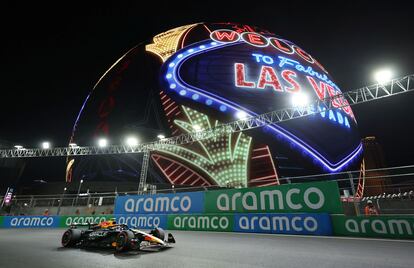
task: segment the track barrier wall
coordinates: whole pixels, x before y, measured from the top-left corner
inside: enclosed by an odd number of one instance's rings
[[[342,215],[343,211],[340,200],[337,182],[316,182],[312,183],[291,184],[256,188],[233,189],[202,192],[189,192],[173,194],[141,195],[131,195],[118,197],[115,202],[115,211],[114,215],[35,216],[0,216],[0,228],[48,228],[67,227],[74,223],[99,223],[115,217],[118,223],[142,229],[151,229],[157,227],[173,230],[208,231],[254,233],[321,235],[355,236],[414,239],[414,217],[404,216],[388,216],[350,217]]]
[[[359,216],[349,217],[341,215],[333,215],[331,216],[333,227],[333,231],[334,235],[343,236],[373,237],[387,238],[391,238],[414,239],[414,217],[404,216],[371,216],[367,217]]]

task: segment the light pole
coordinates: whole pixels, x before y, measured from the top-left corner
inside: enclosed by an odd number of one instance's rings
[[[72,207],[74,206],[74,202],[76,206],[78,202],[78,199],[80,192],[83,181],[83,179],[81,179],[79,185],[76,198],[74,199],[72,203]]]
[[[57,215],[58,215],[60,214],[61,206],[62,205],[64,196],[67,189],[66,187],[65,187],[63,192],[61,196],[61,197],[57,211]]]
[[[391,69],[385,68],[387,69],[382,69],[375,72],[374,75],[375,80],[380,84],[385,84],[392,80],[393,72],[392,73]]]

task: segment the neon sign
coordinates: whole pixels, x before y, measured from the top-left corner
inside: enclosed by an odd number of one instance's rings
[[[248,44],[252,46],[259,47],[266,47],[271,46],[276,50],[283,53],[288,54],[296,54],[309,63],[317,65],[318,67],[326,73],[328,73],[325,69],[319,62],[306,52],[302,49],[295,45],[289,43],[285,40],[279,38],[273,37],[266,37],[258,33],[252,32],[245,32],[240,34],[235,31],[226,29],[214,30],[216,31],[211,32],[210,37],[213,40],[220,43],[233,43],[241,40]]]
[[[257,35],[240,34],[231,30],[213,32],[211,36],[215,41],[203,41],[178,51],[164,64],[162,86],[177,101],[186,100],[196,106],[207,107],[211,110],[230,116],[234,120],[242,111],[248,117],[275,110],[286,105],[294,94],[302,92],[310,94],[315,98],[340,94],[339,90],[332,85],[328,76],[324,71],[309,69],[307,65],[314,65],[315,61],[303,59],[307,55],[300,55],[301,50],[286,41]],[[307,156],[330,172],[342,169],[355,159],[360,153],[362,149],[359,136],[354,130],[356,125],[355,120],[349,120],[347,116],[354,118],[349,106],[341,109],[336,109],[331,112],[326,111],[301,121],[301,124],[269,125],[262,130],[277,137],[290,144],[303,155]],[[328,140],[333,137],[342,141],[334,145]],[[335,99],[335,104],[347,104],[343,100]],[[278,44],[286,50],[277,49],[271,44]],[[279,65],[284,60],[283,67]],[[290,55],[288,59],[285,55]]]
[[[285,83],[287,83],[290,85],[282,87],[277,75],[275,69],[269,66],[261,66],[261,70],[257,82],[251,81],[246,81],[246,68],[245,64],[241,63],[234,63],[235,75],[235,86],[243,88],[251,88],[264,89],[268,87],[272,88],[275,91],[292,93],[301,91],[301,87],[295,79],[297,76],[296,72],[289,70],[283,70],[280,75],[281,75]]]
[[[235,86],[241,88],[251,88],[262,89],[269,87],[276,91],[281,92],[296,93],[301,91],[301,85],[296,79],[298,76],[295,71],[287,69],[282,69],[278,75],[274,67],[268,65],[275,65],[279,67],[292,68],[306,74],[307,81],[314,91],[320,100],[330,97],[331,98],[342,94],[338,87],[324,74],[322,75],[312,70],[310,66],[306,68],[297,61],[287,58],[279,56],[276,60],[270,56],[254,53],[252,55],[256,63],[261,63],[266,65],[261,65],[261,70],[259,75],[257,81],[247,81],[247,68],[244,63],[235,63]],[[341,109],[355,120],[355,118],[346,99],[342,97],[337,97],[332,100],[332,106]],[[279,75],[281,77],[283,82],[289,85],[282,87],[278,77]],[[323,80],[318,83],[315,79]]]

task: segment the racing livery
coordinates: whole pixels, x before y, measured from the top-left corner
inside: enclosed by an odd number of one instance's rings
[[[137,229],[131,228],[124,224],[117,224],[115,219],[111,219],[97,224],[72,224],[69,229],[64,232],[61,241],[63,247],[81,247],[90,248],[94,247],[103,248],[114,248],[117,252],[121,252],[131,250],[138,250],[151,247],[152,248],[162,249],[171,247],[171,243],[175,243],[175,239],[171,233],[169,233],[166,238],[164,230],[160,228],[155,228],[148,233]],[[80,229],[77,227],[87,227],[87,229]]]

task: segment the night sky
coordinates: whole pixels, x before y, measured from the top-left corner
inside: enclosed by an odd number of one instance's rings
[[[161,32],[181,25],[204,21],[215,22],[236,22],[254,25],[264,28],[298,44],[321,62],[344,91],[354,89],[374,83],[373,72],[382,67],[392,67],[397,77],[414,73],[414,27],[413,13],[405,3],[393,2],[365,4],[349,1],[331,3],[311,1],[305,3],[282,4],[275,0],[266,5],[264,1],[253,1],[249,6],[229,1],[215,5],[210,1],[195,1],[178,4],[170,0],[168,4],[152,1],[154,8],[143,8],[141,1],[125,2],[117,1],[117,4],[65,4],[57,3],[53,5],[39,4],[1,6],[2,43],[1,58],[1,86],[2,98],[0,108],[0,138],[29,147],[37,147],[40,141],[46,139],[52,141],[55,146],[65,146],[71,133],[71,128],[83,101],[101,75],[124,53],[136,44]],[[411,117],[414,113],[414,92],[387,99],[353,107],[362,137],[376,135],[384,149],[388,166],[414,164],[414,129]],[[28,168],[23,176],[64,177],[64,159],[60,159],[55,171],[43,175]],[[56,160],[43,159],[43,163]]]

